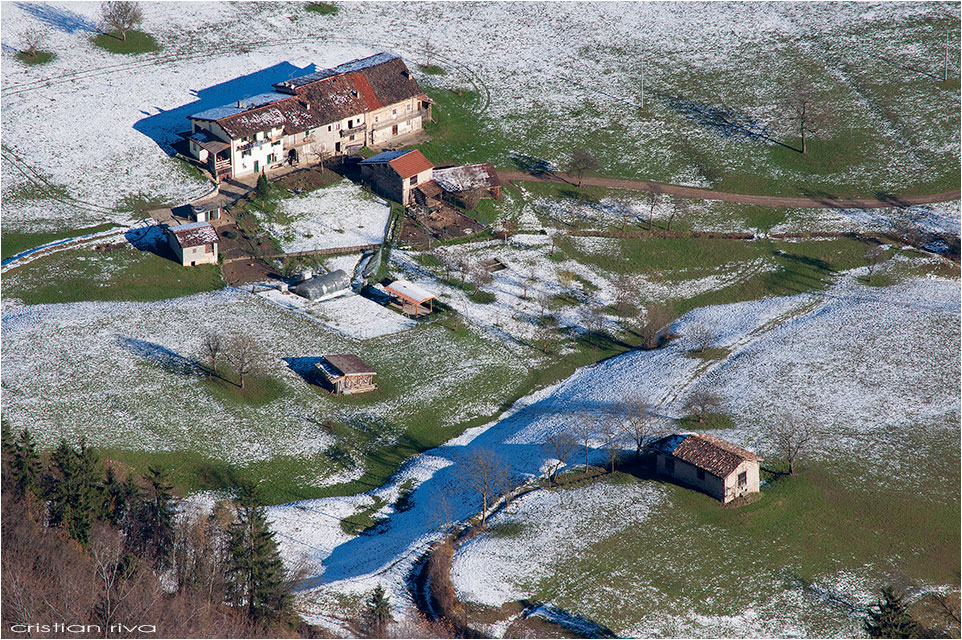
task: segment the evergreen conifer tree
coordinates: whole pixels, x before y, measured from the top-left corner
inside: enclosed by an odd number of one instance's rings
[[[167,481],[165,471],[155,467],[148,467],[146,492],[138,502],[132,529],[135,548],[142,554],[151,553],[159,567],[168,567],[174,543],[174,515],[172,487]]]
[[[137,502],[138,492],[136,487],[129,478],[123,481],[118,478],[113,468],[108,466],[101,488],[100,495],[98,518],[114,525],[120,525],[124,520],[132,504]]]
[[[373,591],[371,597],[367,600],[365,609],[362,616],[362,620],[365,634],[370,637],[377,638],[381,638],[385,637],[385,632],[389,623],[393,622],[393,618],[389,599],[381,585],[377,585]]]
[[[258,504],[251,488],[242,488],[236,520],[229,528],[229,567],[231,599],[235,605],[246,607],[249,618],[256,624],[263,624],[283,619],[289,611],[291,600],[286,574],[273,535],[268,526],[265,509]]]
[[[82,544],[86,545],[91,524],[92,506],[92,485],[97,486],[93,476],[97,460],[83,442],[79,453],[69,446],[64,438],[51,455],[52,473],[47,480],[47,496],[50,502],[49,517],[50,526],[63,526],[76,539]]]
[[[5,463],[11,459],[16,450],[16,444],[15,439],[10,429],[9,424],[5,421],[0,421],[0,448],[2,448],[2,458]]]
[[[259,176],[257,180],[255,189],[257,197],[261,199],[266,198],[269,194],[269,184],[265,174],[262,172]]]
[[[17,495],[22,496],[29,490],[36,491],[38,477],[40,470],[40,461],[30,431],[25,429],[21,432],[19,440],[14,446],[11,465],[14,484]]]
[[[865,630],[871,638],[913,638],[918,636],[919,630],[918,624],[909,614],[903,600],[903,596],[897,593],[892,586],[883,586],[881,590],[882,598],[869,611],[864,623]]]

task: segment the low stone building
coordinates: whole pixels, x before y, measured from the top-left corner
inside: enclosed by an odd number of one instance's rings
[[[379,154],[360,162],[361,176],[378,194],[407,206],[414,201],[413,191],[417,186],[431,181],[434,165],[417,149],[407,151],[390,151]]]
[[[482,163],[443,168],[435,168],[433,175],[434,180],[442,189],[444,199],[466,209],[474,209],[482,198],[500,199],[500,192],[501,182],[492,163]]]
[[[656,441],[649,448],[655,455],[657,472],[694,487],[725,503],[747,494],[760,492],[759,463],[763,459],[748,451],[712,435],[695,433],[672,434]]]
[[[329,298],[347,292],[350,288],[352,278],[344,271],[339,269],[332,272],[307,279],[297,285],[294,289],[294,293],[311,300],[319,300]]]
[[[374,382],[375,370],[356,355],[350,354],[333,354],[324,356],[314,367],[319,380],[322,384],[330,389],[333,394],[342,395],[374,391],[378,389]]]
[[[218,236],[212,225],[207,222],[195,222],[182,225],[168,227],[167,232],[169,244],[177,260],[184,266],[194,266],[200,264],[216,264],[218,260]]]

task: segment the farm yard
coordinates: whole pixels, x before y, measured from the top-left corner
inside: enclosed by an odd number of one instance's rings
[[[285,563],[303,576],[294,593],[296,613],[328,635],[354,635],[359,608],[377,585],[385,588],[393,614],[439,617],[461,634],[497,637],[654,637],[857,636],[882,584],[897,585],[923,623],[941,625],[928,600],[939,593],[958,603],[960,555],[960,114],[959,3],[413,3],[143,3],[143,29],[159,48],[129,56],[96,45],[99,3],[40,4],[2,4],[2,336],[2,412],[5,431],[30,430],[42,450],[85,441],[112,465],[139,473],[161,465],[187,506],[221,509],[241,485],[255,485]],[[397,53],[430,99],[432,119],[409,143],[436,166],[492,162],[501,176],[496,199],[407,208],[375,194],[354,163],[376,148],[274,178],[265,196],[252,177],[220,184],[230,219],[218,263],[185,268],[173,260],[164,227],[150,224],[151,213],[214,193],[205,173],[179,155],[189,115],[249,98],[283,82],[382,51]],[[763,456],[761,495],[732,507],[651,473],[633,459],[634,444],[605,442],[604,416],[631,401],[649,406],[658,433],[703,430]],[[330,353],[356,355],[376,371],[376,392],[336,396],[319,386],[315,366]],[[810,79],[826,118],[803,144],[787,107],[800,76]],[[493,450],[506,476],[486,522],[466,469]],[[801,421],[817,432],[791,475],[771,430]],[[431,314],[411,317],[384,288],[398,279],[434,295]],[[298,283],[341,270],[351,286],[316,301],[294,293]],[[50,61],[26,65],[19,49],[23,28],[42,26]],[[583,423],[595,425],[566,461],[554,458],[548,442]],[[446,547],[455,615],[437,599],[433,560]],[[673,196],[643,181],[718,190],[727,198]],[[256,364],[245,380],[230,356],[246,338]],[[718,397],[705,422],[691,412],[699,393]],[[206,343],[213,334],[228,344],[211,366]],[[799,197],[790,206],[758,204],[755,198]],[[582,151],[594,162],[572,168]],[[557,467],[559,487],[545,479]]]

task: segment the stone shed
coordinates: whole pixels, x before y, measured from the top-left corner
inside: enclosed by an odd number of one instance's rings
[[[725,503],[747,494],[760,492],[759,463],[763,460],[757,455],[713,435],[696,433],[681,433],[664,437],[652,443],[650,449],[655,455],[657,472],[694,487]]]

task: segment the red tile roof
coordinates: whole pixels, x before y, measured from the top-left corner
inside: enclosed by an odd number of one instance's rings
[[[661,441],[670,446],[659,448],[673,457],[687,462],[716,476],[724,478],[731,474],[743,461],[761,461],[760,457],[750,452],[713,435],[705,434],[685,434],[678,436],[670,436]]]
[[[422,172],[433,168],[435,166],[418,150],[414,150],[392,160],[388,163],[400,177],[404,179],[409,178]]]

